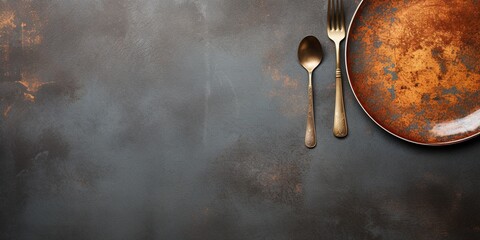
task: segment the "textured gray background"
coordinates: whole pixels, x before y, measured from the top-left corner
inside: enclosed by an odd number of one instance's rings
[[[0,124],[0,239],[390,239],[480,239],[480,181],[479,138],[454,146],[434,148],[418,146],[399,140],[380,129],[361,110],[345,80],[345,98],[350,130],[349,137],[341,141],[332,136],[334,97],[334,44],[328,40],[325,29],[326,1],[248,0],[44,0],[32,1],[2,0],[0,10],[4,18],[9,11],[16,13],[12,26],[4,27],[0,40],[2,52],[0,92],[3,115]],[[305,36],[315,34],[323,45],[325,56],[314,77],[318,147],[308,151],[303,145],[306,111],[307,74],[296,62],[297,43]],[[46,84],[31,92],[17,82],[23,77],[34,76]],[[20,33],[26,29],[36,29],[26,34],[41,36],[41,40],[33,43],[25,42]],[[345,0],[349,20],[359,1]],[[34,95],[35,101],[26,99],[25,94]]]

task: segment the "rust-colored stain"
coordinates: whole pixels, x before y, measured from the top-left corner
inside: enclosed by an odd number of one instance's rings
[[[26,101],[35,102],[35,96],[29,93],[24,93],[24,98]]]
[[[470,138],[480,132],[480,34],[480,9],[477,0],[432,0],[418,1],[381,0],[377,1],[364,1],[358,10],[348,36],[347,55],[348,71],[352,88],[360,103],[368,114],[382,127],[397,136],[416,143],[431,145],[440,145],[453,143]]]
[[[0,13],[0,29],[10,28],[12,29],[16,27],[15,22],[14,24],[15,13],[11,11],[7,11]]]
[[[26,88],[26,92],[24,92],[24,100],[31,102],[35,102],[35,95],[39,89],[43,86],[47,84],[54,83],[52,82],[44,82],[42,81],[34,75],[29,75],[25,73],[22,72],[21,76],[21,80],[16,82],[22,85]]]
[[[274,66],[269,66],[264,69],[266,74],[269,74],[273,81],[273,88],[268,94],[271,98],[279,101],[280,105],[280,112],[285,116],[297,116],[305,113],[307,104],[305,98],[301,93],[299,86],[299,80],[293,78],[287,74],[283,73],[281,69]]]
[[[17,104],[29,104],[35,102],[36,95],[43,85],[50,83],[42,80],[38,73],[38,67],[32,59],[38,58],[38,52],[42,45],[43,41],[43,31],[47,21],[44,16],[40,16],[37,5],[30,1],[4,1],[0,3],[0,74],[2,83],[6,86],[10,86],[11,91],[0,98],[0,108],[3,109],[3,117],[6,118],[10,114]],[[19,89],[19,91],[14,90]]]
[[[18,81],[18,83],[19,83],[25,87],[26,87],[27,90],[31,92],[37,92],[41,86],[42,86],[48,83],[39,82],[38,78],[34,77],[33,77],[29,79],[25,79],[24,80],[22,76],[22,80]]]
[[[268,94],[269,97],[279,104],[279,110],[282,115],[289,117],[293,117],[306,114],[307,108],[306,86],[308,79],[305,75],[300,76],[292,75],[286,71],[286,67],[289,62],[287,57],[287,50],[289,47],[285,40],[289,37],[285,31],[275,30],[272,36],[279,41],[272,41],[271,47],[263,54],[263,72],[267,78],[267,79],[272,80],[272,87]]]
[[[11,48],[12,43],[11,39],[14,34],[14,30],[16,29],[15,18],[15,12],[4,8],[3,11],[0,11],[0,53],[1,55],[0,66],[2,69],[2,77],[7,77],[12,73],[8,70],[10,65],[9,61],[11,53]]]
[[[8,105],[4,108],[3,112],[3,116],[6,117],[7,117],[11,110],[12,106],[13,105]]]
[[[227,153],[219,158],[216,162],[214,168],[217,173],[213,177],[221,179],[223,191],[224,192],[249,198],[255,198],[263,201],[267,201],[296,207],[304,201],[304,190],[303,179],[309,167],[310,162],[305,156],[304,149],[295,150],[297,158],[293,158],[286,161],[281,161],[280,157],[286,153],[282,150],[275,152],[265,152],[264,149],[249,145],[247,141],[242,140],[236,145],[229,149]],[[283,143],[273,143],[277,146]],[[248,147],[248,151],[242,150]],[[232,156],[238,156],[233,159]]]

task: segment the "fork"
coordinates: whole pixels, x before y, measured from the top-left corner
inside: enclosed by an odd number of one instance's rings
[[[335,108],[334,123],[333,132],[335,136],[340,138],[347,136],[348,132],[344,103],[342,81],[340,63],[340,45],[341,41],[345,38],[345,19],[343,5],[342,0],[328,0],[328,5],[327,30],[329,38],[335,43],[336,51],[336,91]]]

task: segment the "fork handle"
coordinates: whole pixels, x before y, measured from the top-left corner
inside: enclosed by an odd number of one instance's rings
[[[306,147],[310,148],[314,148],[316,145],[316,133],[314,115],[313,91],[312,78],[312,74],[313,73],[309,72],[308,96],[308,106],[307,121],[305,139],[305,143]]]
[[[334,123],[333,132],[335,137],[341,138],[347,136],[348,132],[344,103],[343,92],[342,81],[341,72],[340,68],[336,68],[336,93],[335,108]]]

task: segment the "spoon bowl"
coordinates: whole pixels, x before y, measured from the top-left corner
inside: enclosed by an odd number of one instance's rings
[[[308,89],[308,96],[309,102],[307,118],[307,122],[305,138],[305,143],[306,147],[310,148],[314,148],[316,145],[316,135],[314,115],[313,96],[312,73],[318,66],[321,63],[323,55],[321,44],[317,38],[313,36],[306,36],[301,42],[298,49],[298,56],[299,62],[307,71],[309,76]]]
[[[301,42],[298,49],[298,56],[300,64],[310,73],[314,71],[314,70],[321,62],[323,57],[323,53],[321,45],[319,41],[316,37],[312,36],[306,36]]]

